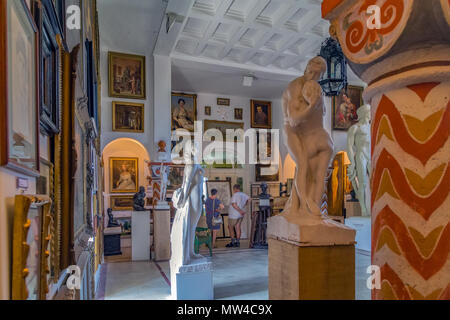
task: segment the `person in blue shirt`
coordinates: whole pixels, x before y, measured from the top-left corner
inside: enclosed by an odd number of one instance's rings
[[[211,194],[208,198],[205,203],[206,213],[206,217],[208,228],[212,231],[213,239],[212,244],[214,249],[217,235],[217,231],[221,229],[221,224],[214,224],[213,221],[213,217],[218,217],[220,214],[220,210],[224,209],[224,205],[221,202],[217,197],[217,195],[218,191],[216,189],[212,189]]]

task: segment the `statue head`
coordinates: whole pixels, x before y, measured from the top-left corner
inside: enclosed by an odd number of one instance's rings
[[[144,194],[145,194],[145,187],[141,186],[140,185],[139,192],[139,193]]]
[[[371,119],[371,112],[370,105],[366,104],[362,106],[357,110],[357,112],[358,118],[360,123],[369,123]]]
[[[308,80],[314,80],[319,81],[323,74],[327,69],[326,61],[320,56],[316,56],[308,62],[307,66],[305,70],[304,77]]]

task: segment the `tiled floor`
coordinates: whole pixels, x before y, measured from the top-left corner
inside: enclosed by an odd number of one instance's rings
[[[216,299],[257,300],[268,300],[268,267],[267,250],[260,250],[248,249],[234,250],[217,249],[212,258],[214,269],[214,293]],[[118,263],[108,263],[106,270],[105,299],[110,300],[145,300],[170,299],[170,288],[165,276],[170,279],[170,272],[168,262],[156,264],[152,262],[122,262]],[[370,299],[370,292],[366,286],[367,275],[366,270],[370,263],[370,255],[357,252],[356,257],[356,298],[362,300]]]

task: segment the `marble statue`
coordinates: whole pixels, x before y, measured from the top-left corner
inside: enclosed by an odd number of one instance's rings
[[[145,189],[142,185],[139,189],[139,192],[134,195],[133,198],[133,207],[134,211],[145,211],[145,202],[146,194]]]
[[[203,256],[194,253],[194,247],[195,231],[202,212],[202,201],[204,177],[204,169],[199,165],[194,156],[195,152],[191,153],[187,152],[184,153],[185,166],[182,186],[174,192],[172,199],[174,207],[177,209],[172,228],[171,234],[172,254],[170,263],[172,267],[177,269],[182,266],[192,265],[190,264],[200,263],[200,259],[204,259]]]
[[[325,109],[321,88],[318,82],[327,68],[325,60],[318,56],[308,62],[304,76],[298,78],[291,82],[282,97],[282,102],[284,121],[284,139],[289,152],[296,165],[296,169],[291,194],[282,213],[268,218],[267,238],[286,240],[307,245],[319,245],[354,244],[356,231],[331,219],[326,215],[322,214],[321,207],[328,167],[333,153],[333,141],[324,127],[324,119]]]
[[[168,171],[171,169],[167,166],[164,166],[164,163],[161,163],[160,176],[161,182],[160,201],[158,202],[163,203],[165,203],[166,195],[167,191],[168,179]]]
[[[371,111],[369,105],[364,105],[357,110],[359,122],[349,128],[347,140],[347,151],[349,159],[351,163],[348,168],[348,176],[353,186],[360,204],[362,216],[370,216],[370,209],[369,198],[367,194],[368,183],[371,169],[371,142],[370,129]]]
[[[292,192],[284,212],[290,215],[302,215],[308,217],[321,217],[321,202],[324,191],[327,169],[333,153],[333,141],[324,127],[323,122],[325,111],[321,88],[318,82],[326,69],[326,63],[324,59],[318,56],[309,61],[304,75],[291,82],[283,95],[284,132],[286,145],[292,158],[296,164],[296,170]]]

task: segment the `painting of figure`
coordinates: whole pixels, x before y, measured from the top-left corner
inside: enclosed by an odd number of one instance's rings
[[[110,158],[110,193],[136,193],[138,190],[138,158]]]
[[[109,52],[109,95],[112,97],[116,97],[136,99],[146,99],[145,90],[145,56],[140,56],[114,52]]]
[[[140,104],[121,102],[113,102],[113,131],[126,132],[140,133],[144,132],[144,104]]]
[[[356,111],[363,105],[362,93],[364,89],[363,87],[348,86],[346,93],[344,89],[338,97],[333,97],[333,130],[347,130],[356,123],[358,119]]]
[[[197,97],[196,95],[188,94],[177,93],[173,93],[171,101],[172,123],[172,130],[183,129],[193,132],[194,130],[194,122],[196,121]]]
[[[263,101],[251,100],[251,127],[255,128],[272,129],[272,118],[271,101]]]

